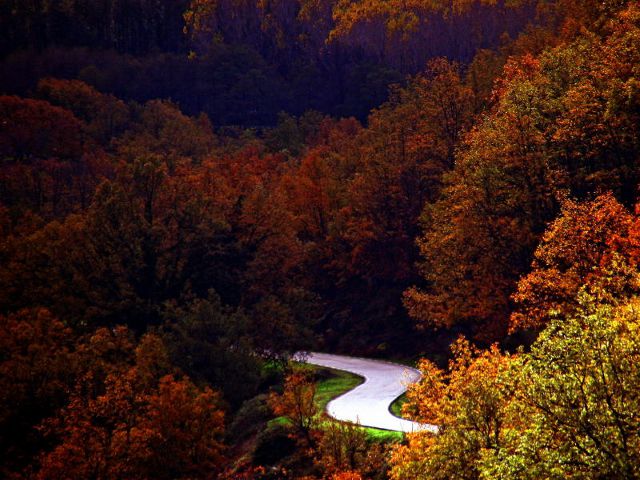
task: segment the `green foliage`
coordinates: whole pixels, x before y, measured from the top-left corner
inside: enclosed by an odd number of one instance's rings
[[[441,479],[456,478],[472,480],[479,478],[480,470],[478,464],[483,452],[502,449],[508,425],[512,424],[514,420],[508,409],[512,398],[512,388],[505,375],[514,359],[510,356],[502,354],[495,345],[487,351],[479,351],[462,338],[452,345],[453,357],[446,373],[427,360],[420,361],[419,367],[423,374],[422,380],[409,388],[404,409],[413,419],[438,425],[438,433],[422,432],[410,435],[408,444],[399,446],[394,450],[392,476],[395,480],[410,479]]]
[[[522,358],[518,373],[522,389],[518,390],[519,403],[513,407],[528,419],[525,428],[512,434],[510,443],[503,451],[487,452],[482,461],[484,478],[512,479],[562,478],[579,479],[616,478],[632,479],[640,475],[640,414],[640,340],[639,303],[637,298],[632,298],[620,306],[603,305],[598,300],[598,292],[583,291],[580,297],[580,309],[573,317],[554,320],[541,334],[529,353]]]
[[[330,369],[313,367],[315,374],[319,379],[316,385],[316,390],[315,401],[319,412],[323,415],[326,409],[326,405],[333,399],[351,390],[362,383],[363,379],[358,376],[345,371]],[[363,432],[368,441],[386,443],[401,442],[404,438],[403,432],[390,431],[367,427],[354,426],[358,431]],[[326,424],[330,425],[334,422],[331,420]]]
[[[304,139],[297,120],[284,112],[280,112],[278,116],[278,125],[266,133],[265,140],[266,145],[274,152],[285,152],[297,157],[301,153],[304,143]]]
[[[401,432],[384,430],[367,427],[361,427],[367,436],[368,440],[375,442],[386,444],[387,443],[402,443],[405,439],[405,435]]]
[[[611,277],[585,288],[579,292],[577,311],[553,319],[532,346],[530,352],[511,357],[500,354],[495,348],[472,359],[462,350],[451,363],[448,383],[443,383],[443,373],[428,363],[420,364],[425,376],[419,385],[411,389],[406,410],[423,419],[435,421],[441,429],[434,435],[420,433],[410,436],[409,445],[398,447],[394,454],[393,479],[440,478],[491,479],[569,479],[636,478],[640,473],[640,414],[640,343],[639,300],[636,296],[610,295]]]
[[[195,300],[186,307],[170,306],[164,315],[165,320],[163,335],[174,364],[180,367],[194,380],[216,386],[224,393],[225,399],[235,406],[255,395],[261,378],[261,359],[254,354],[249,320],[242,311],[236,311],[223,305],[218,295],[211,291],[206,299]]]
[[[403,417],[403,406],[407,401],[406,393],[400,396],[392,403],[390,407],[390,411],[395,415],[399,417]]]

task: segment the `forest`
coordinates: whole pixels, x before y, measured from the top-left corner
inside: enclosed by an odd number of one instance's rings
[[[217,479],[222,480],[565,480],[640,479],[640,3],[627,0],[0,0],[0,309],[0,478],[15,480]],[[437,431],[396,435],[330,420],[323,412],[327,401],[362,381],[345,373],[302,365],[292,357],[298,351],[317,351],[390,360],[417,367],[423,374],[394,408],[405,418],[438,426]]]

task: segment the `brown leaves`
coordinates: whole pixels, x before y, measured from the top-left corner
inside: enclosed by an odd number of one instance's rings
[[[78,359],[74,354],[74,338],[70,329],[44,308],[29,310],[23,310],[15,314],[0,317],[0,430],[0,448],[6,448],[11,442],[9,436],[12,431],[18,432],[13,438],[18,441],[24,435],[29,435],[30,421],[38,421],[63,404],[67,396],[67,391],[79,367]]]
[[[37,158],[51,158],[76,159],[82,154],[81,125],[71,112],[62,108],[53,106],[46,102],[38,100],[22,99],[13,96],[0,96],[0,116],[3,120],[0,124],[0,156],[18,161],[27,161]]]

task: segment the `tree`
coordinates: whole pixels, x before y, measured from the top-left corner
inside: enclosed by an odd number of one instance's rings
[[[369,448],[365,432],[360,426],[344,423],[330,421],[323,427],[322,438],[319,443],[318,448],[319,461],[327,474],[332,474],[336,477],[344,476],[348,472],[352,472],[353,475],[359,475],[358,471],[363,467],[367,456],[367,452]]]
[[[188,306],[171,308],[164,314],[165,320],[163,336],[174,364],[188,374],[194,381],[211,385],[223,392],[225,399],[233,405],[237,405],[256,394],[260,375],[261,360],[255,354],[254,339],[260,335],[252,325],[244,312],[223,305],[219,297],[212,291],[206,299],[195,300]]]
[[[352,2],[343,0],[336,3],[333,10],[334,28],[330,33],[329,38],[331,40],[346,36],[360,23],[374,23],[382,25],[378,47],[378,54],[380,58],[385,58],[388,38],[392,40],[400,39],[402,45],[401,52],[401,67],[404,68],[406,44],[410,36],[416,32],[422,25],[425,16],[438,8],[437,2],[420,2],[416,1],[392,2],[380,2],[373,0],[364,0],[357,2]]]
[[[542,333],[527,356],[523,357],[519,372],[521,383],[515,408],[527,421],[512,433],[509,447],[500,452],[491,452],[484,461],[485,478],[520,478],[524,479],[545,478],[620,478],[631,479],[640,476],[640,458],[638,454],[640,418],[638,414],[640,406],[638,364],[640,357],[640,344],[638,340],[638,298],[619,298],[619,306],[603,304],[597,298],[603,295],[600,287],[583,289],[579,297],[579,307],[574,313],[554,319]]]
[[[80,367],[75,348],[76,338],[68,327],[44,308],[20,311],[0,318],[0,454],[1,462],[0,475],[9,477],[11,471],[19,471],[27,467],[33,456],[45,444],[34,427],[65,404],[68,398],[68,392]]]
[[[286,417],[292,424],[297,434],[301,436],[308,446],[313,446],[315,443],[311,430],[315,425],[317,412],[317,407],[315,403],[316,385],[314,380],[308,371],[300,370],[294,370],[286,376],[283,394],[270,394],[269,403],[273,411],[276,415]]]
[[[84,133],[85,125],[69,111],[41,100],[25,99],[9,96],[0,96],[0,116],[6,120],[0,126],[0,157],[3,162],[2,175],[0,179],[0,202],[13,210],[15,217],[19,218],[30,211],[49,219],[66,215],[85,207],[99,179],[111,171],[109,163],[98,149],[93,156],[84,155],[88,149],[88,142]]]
[[[424,379],[409,390],[409,401],[405,410],[419,420],[437,422],[440,430],[433,436],[421,433],[410,436],[408,445],[397,447],[392,460],[392,478],[538,479],[543,478],[597,479],[602,478],[637,478],[640,473],[639,386],[638,363],[640,352],[637,294],[618,289],[618,273],[626,272],[638,281],[638,272],[619,264],[616,270],[609,270],[580,289],[576,308],[568,313],[560,312],[554,316],[527,353],[520,352],[517,356],[502,355],[495,347],[483,352],[475,352],[463,341],[454,346],[455,355],[447,375],[427,361],[421,362]]]
[[[102,145],[108,144],[111,139],[124,131],[130,120],[130,111],[126,104],[112,95],[103,94],[84,82],[77,80],[66,80],[54,78],[44,78],[38,81],[37,90],[37,96],[53,104],[71,111],[75,116],[86,124],[86,132]]]
[[[333,7],[334,26],[329,33],[328,40],[335,42],[339,41],[360,46],[378,58],[398,66],[403,73],[421,67],[425,61],[438,55],[467,60],[474,55],[479,45],[498,44],[502,33],[519,33],[532,18],[535,5],[544,2],[525,2],[518,0],[502,3],[491,0],[458,0],[451,2],[438,0],[418,1],[338,0]],[[453,38],[449,46],[443,46],[438,42],[442,38]],[[474,40],[465,38],[470,30],[474,32]],[[499,17],[500,28],[494,28]],[[431,55],[424,55],[426,51],[430,51]]]
[[[452,345],[453,358],[450,362],[448,371],[444,372],[427,360],[422,360],[419,367],[425,377],[419,382],[408,389],[408,402],[402,409],[414,419],[438,425],[438,433],[419,432],[410,435],[408,445],[400,445],[393,451],[391,476],[394,480],[409,479],[449,479],[453,478],[474,480],[480,478],[480,461],[486,452],[499,451],[507,444],[509,429],[521,422],[508,407],[513,400],[513,385],[506,374],[515,360],[512,356],[501,353],[496,345],[485,351],[479,351],[462,338]]]
[[[341,173],[335,180],[332,174],[313,181],[318,197],[313,212],[320,216],[315,222],[325,234],[327,248],[320,250],[321,255],[329,256],[327,269],[331,279],[326,288],[326,297],[334,300],[337,318],[329,327],[341,333],[347,329],[360,337],[376,331],[386,341],[390,331],[396,329],[401,320],[404,328],[410,327],[400,301],[400,292],[418,279],[415,264],[419,256],[414,240],[419,231],[419,217],[425,202],[432,201],[439,196],[443,175],[453,166],[453,152],[459,140],[472,123],[472,91],[460,80],[460,65],[437,58],[429,63],[424,73],[413,78],[405,88],[395,88],[389,101],[370,114],[367,128],[359,132],[353,143],[346,143],[335,155],[311,153],[300,170],[320,176],[324,169]]]
[[[20,162],[28,162],[34,159],[45,159],[51,157],[61,159],[78,159],[82,153],[81,123],[71,112],[63,108],[54,106],[42,100],[23,99],[13,96],[0,96],[0,115],[7,120],[1,124],[0,135],[0,155],[5,159]]]
[[[160,476],[168,479],[179,478],[214,478],[224,465],[224,446],[222,442],[224,431],[224,415],[219,406],[220,396],[208,387],[197,389],[187,378],[179,380],[171,376],[161,377],[156,391],[147,398],[148,404],[139,428],[150,436],[146,442],[146,448],[152,453],[145,456],[145,465],[150,477],[158,477],[158,472],[162,472]]]
[[[115,142],[119,156],[131,163],[142,157],[158,157],[167,165],[169,173],[173,174],[174,170],[181,164],[191,162],[198,164],[214,150],[217,140],[213,132],[213,128],[207,116],[203,114],[197,117],[190,117],[182,113],[178,107],[170,101],[156,100],[150,100],[138,109],[135,123]]]
[[[331,480],[362,480],[362,476],[359,473],[350,471],[344,471],[334,474],[331,478]]]
[[[603,268],[607,268],[605,256],[611,251],[611,241],[614,236],[625,238],[632,222],[632,216],[611,194],[601,196],[591,202],[579,203],[568,200],[564,202],[560,216],[549,226],[535,252],[532,271],[521,279],[514,297],[516,308],[510,319],[510,326],[512,330],[523,328],[539,328],[545,325],[551,316],[564,315],[571,313],[577,305],[577,294],[582,285],[591,283],[591,278],[601,276]]]
[[[35,284],[44,291],[28,301],[48,302],[57,300],[44,294],[54,286],[60,288],[60,294],[74,298],[69,305],[69,319],[80,324],[125,322],[142,332],[148,323],[159,323],[161,306],[164,301],[177,298],[190,287],[197,288],[196,294],[206,295],[209,288],[218,287],[225,292],[224,270],[207,276],[211,269],[218,266],[212,259],[224,254],[228,241],[223,233],[226,227],[216,207],[199,190],[199,177],[180,168],[170,176],[164,163],[157,155],[139,158],[130,165],[122,166],[117,179],[103,182],[96,192],[91,206],[84,215],[67,219],[64,225],[51,225],[31,239],[40,245],[43,261],[50,263],[51,267],[41,266],[39,271],[49,271],[49,277],[43,285]],[[66,234],[49,245],[47,231],[63,230]],[[18,271],[37,259],[25,252],[25,266],[14,265]],[[73,287],[65,292],[62,286],[70,282]],[[202,258],[208,258],[211,263],[202,265]],[[56,302],[63,309],[64,304]]]
[[[221,440],[224,430],[223,413],[219,406],[220,396],[208,388],[200,390],[186,377],[180,379],[165,373],[168,366],[162,344],[157,338],[146,336],[137,348],[135,364],[117,372],[109,372],[101,382],[90,367],[79,379],[68,403],[56,416],[44,422],[41,429],[55,442],[52,450],[43,453],[36,478],[80,478],[112,479],[125,477],[146,478],[214,478],[223,466],[223,445]]]
[[[505,333],[510,306],[510,296],[519,275],[528,268],[531,254],[546,224],[555,215],[558,178],[544,149],[545,141],[540,129],[544,122],[542,109],[530,108],[521,98],[537,98],[537,91],[542,87],[536,76],[539,66],[538,61],[530,57],[508,65],[507,72],[514,80],[492,113],[470,132],[460,150],[454,170],[446,177],[440,200],[425,206],[422,218],[423,234],[416,240],[423,259],[418,266],[426,282],[424,289],[412,288],[405,292],[405,305],[420,327],[450,327],[457,324],[470,326],[476,336],[489,340],[499,338]]]
[[[406,89],[396,91],[391,100],[370,116],[368,128],[360,136],[358,173],[349,184],[349,208],[350,214],[347,237],[353,245],[352,256],[355,270],[362,275],[374,275],[376,269],[388,269],[380,273],[383,278],[410,276],[414,259],[410,252],[414,250],[412,244],[417,232],[417,220],[425,201],[433,200],[438,194],[443,174],[453,165],[453,150],[471,122],[472,93],[463,84],[459,75],[459,65],[438,58],[430,62],[424,74],[416,77]],[[389,264],[380,263],[385,258]]]
[[[493,106],[464,140],[456,156],[456,167],[447,178],[440,199],[426,206],[423,217],[423,235],[417,239],[423,260],[420,265],[424,285],[405,291],[405,305],[419,326],[434,327],[461,325],[469,327],[480,337],[494,339],[505,334],[513,305],[512,298],[518,279],[527,273],[536,247],[549,221],[555,218],[563,198],[570,196],[580,200],[591,200],[594,194],[610,190],[618,201],[629,208],[635,201],[638,172],[636,158],[639,151],[633,102],[614,100],[634,83],[635,74],[619,64],[614,68],[610,60],[613,56],[634,63],[638,54],[633,42],[639,28],[637,8],[631,5],[615,14],[600,35],[584,33],[555,49],[549,48],[536,56],[529,54],[508,61],[493,93]]]

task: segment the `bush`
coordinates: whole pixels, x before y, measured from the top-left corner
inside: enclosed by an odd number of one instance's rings
[[[257,433],[265,429],[268,420],[271,416],[271,412],[267,404],[267,394],[261,394],[244,402],[234,417],[228,429],[228,438],[232,444],[236,444]]]
[[[289,426],[278,424],[273,424],[258,435],[252,456],[253,465],[275,465],[287,457],[295,453],[297,445],[295,439],[291,436]]]

